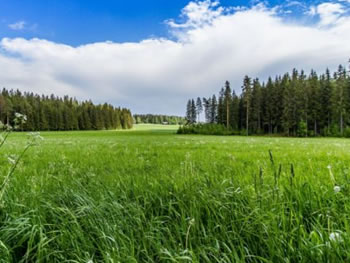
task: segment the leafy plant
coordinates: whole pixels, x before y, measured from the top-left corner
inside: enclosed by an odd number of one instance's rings
[[[0,186],[0,201],[2,201],[5,192],[8,187],[10,179],[14,173],[20,161],[28,150],[31,147],[38,144],[39,141],[43,139],[38,132],[33,132],[28,134],[28,138],[27,143],[21,153],[17,156],[8,156],[8,160],[11,165],[11,167],[2,182]],[[27,119],[26,116],[16,112],[14,122],[15,126],[11,127],[10,125],[5,125],[0,122],[0,128],[4,129],[0,137],[0,148],[3,147],[4,143],[7,141],[8,137],[13,130],[14,129],[20,129],[22,125],[24,125]]]

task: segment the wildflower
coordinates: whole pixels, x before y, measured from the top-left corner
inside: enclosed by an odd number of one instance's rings
[[[336,232],[332,232],[331,234],[330,232],[329,239],[331,242],[342,242],[343,240],[340,233]]]
[[[337,193],[341,191],[341,187],[336,185],[334,188],[334,192]]]
[[[195,219],[193,218],[189,221],[189,225],[194,225],[195,223]]]
[[[332,168],[331,165],[329,165],[326,167],[330,170]]]
[[[23,115],[17,112],[15,114],[16,119],[17,118],[21,118]]]

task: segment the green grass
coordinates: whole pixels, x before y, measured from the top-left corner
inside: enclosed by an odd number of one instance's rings
[[[176,133],[177,129],[178,131],[179,125],[169,125],[151,124],[135,124],[132,130],[135,131],[171,131],[175,133]]]
[[[310,139],[251,137],[189,136],[174,135],[175,130],[168,127],[138,127],[134,131],[51,132],[41,133],[45,139],[40,146],[32,148],[26,153],[14,175],[0,204],[0,262],[97,262],[350,262],[350,198],[349,175],[350,169],[350,140],[318,138]],[[18,154],[25,145],[26,137],[24,133],[11,134],[6,146],[1,148],[0,171],[3,179],[10,166],[7,160],[8,154]],[[340,238],[333,240],[329,239],[332,233],[339,233]],[[339,194],[334,192],[335,183],[341,187]],[[272,152],[272,161],[268,151]]]

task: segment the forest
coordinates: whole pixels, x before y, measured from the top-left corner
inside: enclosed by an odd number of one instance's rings
[[[147,114],[135,114],[134,117],[134,122],[137,124],[160,124],[179,125],[184,124],[186,121],[187,120],[183,117],[177,116],[161,115]]]
[[[258,78],[253,79],[247,76],[244,77],[240,95],[238,96],[227,81],[218,96],[214,95],[208,98],[190,99],[187,104],[186,113],[187,126],[181,128],[180,133],[203,133],[207,130],[216,130],[212,128],[217,126],[220,131],[225,126],[226,133],[247,135],[262,134],[277,134],[289,136],[298,136],[302,137],[309,136],[350,136],[350,77],[345,67],[340,65],[335,73],[331,74],[328,68],[324,74],[318,75],[313,69],[308,76],[304,71],[293,69],[292,74],[288,73],[274,78],[269,77],[266,83],[261,83]],[[207,124],[199,124],[203,112]]]
[[[27,121],[17,129],[24,131],[49,131],[88,130],[129,129],[133,127],[133,120],[132,115],[129,109],[122,108],[118,108],[106,103],[102,105],[96,105],[89,101],[80,102],[75,99],[68,96],[58,97],[54,95],[47,96],[18,91],[3,89],[0,94],[0,120],[3,124],[7,124],[13,126],[14,114],[19,113],[27,116]]]

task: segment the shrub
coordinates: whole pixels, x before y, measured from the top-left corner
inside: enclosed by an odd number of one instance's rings
[[[308,133],[307,128],[306,122],[304,121],[300,121],[298,127],[297,132],[297,136],[300,137],[306,137],[307,133]]]
[[[347,127],[344,131],[344,137],[349,138],[350,138],[350,127]]]
[[[213,124],[208,123],[204,124],[194,124],[182,126],[180,126],[177,132],[179,134],[194,134],[213,135],[237,135],[237,132],[235,132],[231,129],[227,129],[225,125],[219,124]]]

